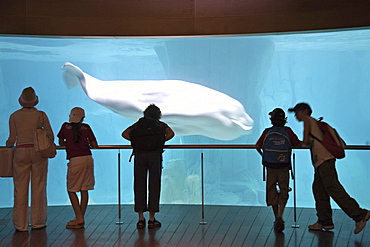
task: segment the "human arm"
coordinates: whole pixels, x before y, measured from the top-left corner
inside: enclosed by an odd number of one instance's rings
[[[89,143],[91,149],[92,148],[98,148],[99,147],[98,144],[96,140],[93,141]]]
[[[58,142],[60,146],[66,146],[66,140],[65,135],[63,130],[66,123],[63,123],[63,124],[60,129],[57,135],[58,139]]]
[[[59,138],[58,142],[60,146],[65,146],[66,144],[66,140],[65,139]]]
[[[259,138],[255,145],[255,147],[258,153],[262,156],[263,154],[263,150],[262,148],[265,137],[266,136],[267,130],[265,129]]]
[[[51,136],[52,138],[53,143],[54,141],[54,134],[49,120],[48,117],[45,112],[41,112],[42,114],[43,122],[43,126],[45,130],[46,130],[50,137]]]
[[[16,141],[17,137],[15,121],[13,115],[11,115],[9,119],[9,136],[7,141],[6,142],[6,146],[9,147],[13,147]]]
[[[166,134],[165,137],[165,141],[167,141],[173,138],[175,134],[173,130],[168,126],[166,126],[165,133]]]
[[[88,144],[90,148],[97,148],[99,147],[97,141],[96,137],[95,137],[94,133],[91,128],[88,124],[85,124],[86,128],[87,126],[89,130],[87,138]]]
[[[262,156],[263,155],[262,148],[260,145],[256,144],[255,146],[258,153]]]
[[[302,146],[304,146],[309,147],[310,145],[310,140],[309,135],[311,131],[311,127],[310,125],[309,118],[307,117],[303,119],[304,126],[303,137]]]
[[[288,134],[291,144],[292,144],[292,148],[297,148],[301,147],[301,142],[298,138],[297,136],[290,127],[286,127],[286,130]]]
[[[125,139],[129,141],[130,141],[130,136],[131,128],[130,127],[126,128],[122,133],[121,136]]]

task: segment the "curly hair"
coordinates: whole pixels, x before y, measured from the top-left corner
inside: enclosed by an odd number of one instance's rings
[[[159,120],[162,116],[161,110],[154,104],[150,104],[144,111],[143,114],[144,112],[144,117],[148,117],[152,118],[157,119]]]
[[[285,116],[285,112],[280,108],[276,108],[271,112],[269,113],[271,122],[273,126],[282,127],[287,123],[287,118]]]

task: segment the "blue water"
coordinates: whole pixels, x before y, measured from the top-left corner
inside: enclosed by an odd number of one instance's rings
[[[133,122],[91,100],[81,88],[68,89],[62,78],[62,67],[65,62],[71,62],[87,73],[101,80],[158,80],[177,79],[200,84],[226,94],[240,102],[254,122],[253,129],[245,135],[230,141],[223,141],[199,135],[191,136],[176,136],[170,144],[254,144],[265,127],[270,127],[267,113],[277,106],[286,109],[302,101],[310,103],[314,117],[322,117],[335,127],[349,146],[370,144],[370,100],[370,29],[344,31],[252,36],[222,37],[162,38],[82,39],[0,36],[0,125],[0,138],[4,143],[8,136],[8,116],[19,108],[18,99],[23,88],[30,86],[34,87],[40,99],[37,108],[46,112],[50,119],[54,132],[58,132],[63,122],[67,121],[70,109],[76,106],[83,107],[86,111],[85,122],[91,125],[100,145],[128,144],[121,136],[121,132]],[[164,154],[162,203],[184,203],[197,204],[201,202],[200,179],[200,154],[204,152],[205,182],[205,200],[206,204],[265,205],[265,195],[260,157],[255,150],[167,150]],[[339,177],[349,194],[357,200],[361,206],[370,208],[370,199],[367,195],[370,185],[369,176],[368,151],[347,151],[347,157],[337,162]],[[96,185],[95,190],[90,193],[91,203],[108,204],[117,202],[117,150],[94,150]],[[311,187],[313,171],[308,150],[298,150],[296,156],[297,207],[314,207]],[[64,151],[58,151],[57,157],[49,162],[48,195],[49,205],[61,205],[69,203],[65,187],[66,163]],[[128,162],[130,150],[121,150],[122,186],[122,203],[133,203],[132,172],[133,164]],[[12,206],[13,194],[12,179],[0,177],[0,207]],[[292,114],[288,114],[288,124],[302,138],[302,124],[297,122]],[[287,205],[293,206],[293,194]]]

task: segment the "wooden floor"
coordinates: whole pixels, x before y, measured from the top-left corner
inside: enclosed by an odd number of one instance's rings
[[[318,246],[322,247],[339,246],[352,246],[361,247],[370,246],[370,224],[358,235],[353,234],[354,222],[340,210],[334,210],[335,230],[324,232],[307,230],[307,225],[316,222],[315,209],[307,209],[297,208],[294,221],[294,208],[287,208],[285,214],[286,228],[283,233],[277,233],[273,231],[273,217],[270,207],[212,206],[204,206],[204,219],[205,225],[201,225],[202,219],[202,210],[200,205],[161,205],[161,212],[157,214],[157,219],[162,222],[162,227],[156,230],[148,229],[136,229],[137,218],[132,205],[125,205],[121,207],[121,219],[118,218],[118,207],[114,205],[94,206],[89,205],[86,217],[86,224],[84,229],[69,230],[65,228],[65,224],[73,218],[71,206],[59,206],[49,207],[47,228],[39,230],[30,230],[26,232],[15,232],[11,220],[11,209],[7,208],[0,209],[0,246],[35,246],[39,247],[48,246],[163,246],[264,246],[270,247],[285,246]],[[295,223],[300,228],[292,228]],[[116,225],[120,221],[124,224]]]

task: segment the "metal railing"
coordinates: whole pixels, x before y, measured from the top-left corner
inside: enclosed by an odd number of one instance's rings
[[[255,145],[247,144],[194,144],[180,145],[165,145],[164,149],[255,149],[256,147]],[[121,154],[119,150],[132,149],[131,145],[99,145],[99,147],[94,149],[95,150],[100,149],[104,150],[109,149],[114,149],[118,150],[117,158],[118,186],[118,220],[115,224],[119,225],[124,223],[121,220],[121,158]],[[202,208],[202,219],[200,224],[204,225],[208,223],[204,221],[204,178],[203,153],[201,153],[200,161],[201,167],[202,181],[201,179],[202,201],[201,206]],[[348,150],[370,150],[370,145],[347,145],[346,148]],[[296,228],[300,226],[296,224],[296,215],[294,217],[294,223],[295,223],[292,227]],[[293,153],[293,169],[295,173],[295,157]],[[63,146],[57,146],[57,150],[63,150],[66,148]],[[296,149],[309,149],[306,147],[301,147],[299,148],[293,148]],[[296,206],[295,199],[294,197],[294,209]],[[0,146],[0,148],[8,148],[4,146]],[[295,209],[293,214],[295,215]]]

